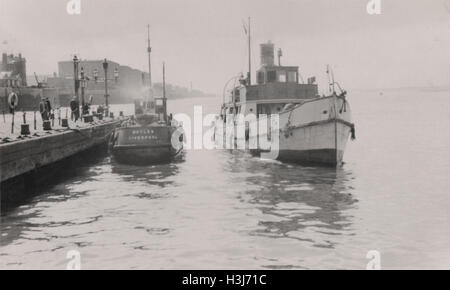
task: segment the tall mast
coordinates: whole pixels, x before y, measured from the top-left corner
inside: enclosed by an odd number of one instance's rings
[[[163,111],[164,116],[163,117],[165,122],[168,122],[167,115],[167,101],[166,96],[165,79],[165,62],[163,62],[163,101],[164,113]]]
[[[149,84],[150,88],[152,87],[152,83],[151,68],[151,54],[150,37],[150,25],[148,25],[148,48],[147,46],[148,57],[149,75]]]
[[[165,62],[163,62],[163,98],[166,99],[165,84]]]
[[[249,56],[248,63],[249,68],[248,73],[248,85],[251,85],[251,29],[250,16],[248,19],[248,58]]]

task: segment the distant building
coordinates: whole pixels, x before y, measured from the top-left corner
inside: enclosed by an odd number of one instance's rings
[[[148,73],[126,66],[121,65],[114,61],[108,60],[108,69],[107,73],[108,81],[109,99],[110,103],[119,103],[132,102],[133,99],[142,97],[142,93],[144,81],[148,81]],[[85,75],[88,79],[86,91],[87,96],[93,95],[95,105],[104,103],[104,85],[105,77],[103,65],[104,60],[80,60],[79,65],[79,72],[82,67]],[[74,94],[74,66],[73,61],[60,61],[58,64],[58,73],[56,77],[51,77],[47,78],[47,82],[48,86],[58,88],[60,97],[59,104],[63,106],[67,104]]]
[[[25,86],[27,85],[26,76],[26,59],[22,57],[22,55],[15,56],[12,54],[2,53],[2,57],[0,65],[0,87]]]
[[[109,80],[114,80],[114,75],[116,70],[118,71],[118,75],[117,84],[122,87],[138,87],[142,86],[143,82],[143,73],[146,80],[148,79],[148,73],[126,66],[120,65],[119,63],[109,60],[108,61],[108,70],[107,72]],[[81,60],[79,64],[79,69],[83,68],[85,75],[91,79],[89,80],[94,80],[94,76],[97,75],[98,79],[98,82],[104,82],[105,75],[104,74],[103,64],[104,60]],[[58,64],[58,78],[69,79],[73,80],[74,70],[74,65],[72,61],[59,61]],[[113,81],[111,84],[115,83]]]
[[[0,111],[5,112],[9,112],[8,96],[12,93],[15,93],[18,97],[19,101],[16,110],[27,110],[32,111],[39,110],[39,103],[43,97],[47,97],[51,100],[56,100],[58,93],[56,89],[45,87],[33,87],[27,86],[26,60],[20,53],[16,56],[12,54],[2,53],[0,65]]]

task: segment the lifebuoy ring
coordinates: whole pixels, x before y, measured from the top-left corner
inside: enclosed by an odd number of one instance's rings
[[[18,105],[19,99],[16,93],[12,92],[11,92],[8,97],[8,103],[11,110],[14,110]]]
[[[43,114],[45,111],[45,104],[41,101],[39,105],[39,109],[41,114]]]

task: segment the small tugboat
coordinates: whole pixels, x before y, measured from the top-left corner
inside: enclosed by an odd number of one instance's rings
[[[225,101],[225,93],[220,115],[216,118],[214,139],[217,148],[244,150],[263,158],[303,164],[319,164],[333,166],[342,163],[345,147],[350,135],[355,139],[355,129],[351,119],[351,111],[346,97],[346,93],[334,80],[333,74],[328,67],[327,71],[329,80],[329,95],[318,96],[318,87],[315,83],[315,77],[310,77],[305,84],[301,77],[297,66],[282,66],[280,59],[282,50],[278,50],[278,66],[274,62],[274,44],[269,42],[261,45],[261,66],[257,73],[257,84],[251,85],[251,65],[249,57],[249,72],[247,78],[241,76],[237,85],[232,86],[230,99]],[[245,123],[238,125],[239,120],[244,120]],[[239,77],[234,77],[236,84]],[[334,88],[339,88],[339,94]],[[248,116],[253,114],[254,118]]]
[[[163,98],[153,97],[151,81],[151,73],[149,73],[150,79],[148,92],[145,100],[135,100],[135,115],[129,120],[123,123],[121,127],[116,129],[112,141],[112,153],[116,160],[122,163],[135,164],[143,164],[163,162],[169,161],[181,152],[182,148],[182,142],[176,142],[173,146],[172,137],[175,132],[181,128],[172,117],[167,115],[167,100],[165,92],[165,66],[163,63]],[[151,50],[149,41],[148,47],[149,61],[149,72],[151,72],[150,55]]]

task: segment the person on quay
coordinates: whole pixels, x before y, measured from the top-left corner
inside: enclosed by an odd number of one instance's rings
[[[79,103],[76,97],[74,96],[71,101],[70,103],[70,107],[72,112],[72,118],[70,118],[76,122],[80,117]]]
[[[45,105],[45,109],[47,113],[47,120],[52,119],[54,119],[54,114],[52,113],[52,109],[51,102],[50,102],[48,97],[46,97],[44,101]]]
[[[42,121],[50,120],[49,119],[49,111],[47,109],[47,98],[43,98],[45,99],[42,99],[39,105],[40,115],[41,113]]]

